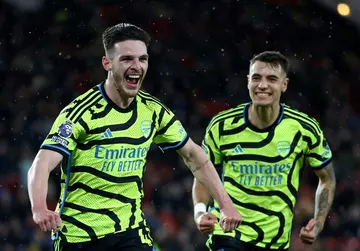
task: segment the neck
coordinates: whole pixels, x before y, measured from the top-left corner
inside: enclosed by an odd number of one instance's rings
[[[251,104],[249,111],[249,119],[252,124],[256,127],[260,129],[263,129],[268,127],[272,125],[276,120],[279,115],[280,111],[280,105],[281,104],[277,103],[276,104],[269,106],[262,106]]]
[[[114,79],[108,77],[105,83],[104,88],[107,95],[117,106],[124,109],[128,107],[134,99],[134,97],[130,97],[126,95],[127,94],[121,92],[116,88],[116,84],[114,80]]]

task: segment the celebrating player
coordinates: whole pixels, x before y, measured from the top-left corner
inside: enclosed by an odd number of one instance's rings
[[[215,169],[202,149],[191,140],[182,126],[173,113],[157,99],[149,94],[140,90],[147,71],[149,57],[147,53],[150,37],[146,32],[134,25],[123,23],[107,28],[102,37],[105,51],[105,55],[102,59],[103,68],[109,73],[106,80],[78,97],[61,111],[39,151],[28,174],[28,188],[34,220],[44,232],[53,230],[54,250],[70,251],[75,250],[101,250],[148,251],[153,250],[152,240],[141,207],[143,196],[143,176],[145,169],[146,157],[152,143],[156,143],[162,150],[177,150],[195,176],[209,191],[219,203],[225,223],[221,225],[224,232],[232,231],[241,221],[241,217],[224,189]],[[48,210],[46,203],[49,173],[61,162],[61,194],[56,212]]]
[[[286,91],[289,81],[287,77],[289,63],[286,57],[277,52],[267,51],[254,57],[250,62],[250,68],[248,78],[248,86],[251,102],[220,113],[213,118],[208,127],[203,142],[203,147],[210,158],[221,174],[225,188],[243,218],[242,224],[232,233],[223,233],[216,223],[219,216],[219,208],[216,202],[211,203],[211,196],[195,178],[193,189],[194,215],[196,224],[202,233],[211,234],[207,243],[210,250],[234,251],[288,250],[294,209],[301,174],[304,166],[304,162],[308,161],[319,180],[315,202],[315,215],[306,226],[301,229],[300,236],[303,242],[309,244],[314,242],[324,226],[325,220],[333,200],[336,182],[332,162],[332,154],[321,129],[316,121],[305,114],[280,103],[280,96]],[[208,204],[210,208],[207,213]]]

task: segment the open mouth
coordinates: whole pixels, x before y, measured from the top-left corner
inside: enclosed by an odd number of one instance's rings
[[[125,78],[128,84],[132,86],[137,86],[138,83],[140,79],[141,75],[131,74],[127,75],[126,74]]]

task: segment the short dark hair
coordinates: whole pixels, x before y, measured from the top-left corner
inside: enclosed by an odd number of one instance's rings
[[[250,61],[250,66],[254,64],[257,61],[268,63],[273,66],[278,66],[279,66],[279,64],[287,76],[288,75],[290,66],[289,59],[285,56],[280,53],[281,52],[275,51],[265,51],[261,53],[254,56]]]
[[[128,23],[120,23],[109,27],[103,32],[102,36],[102,40],[105,52],[107,52],[113,48],[113,47],[116,43],[128,40],[139,40],[143,42],[148,46],[150,44],[151,38],[149,34],[138,26]]]

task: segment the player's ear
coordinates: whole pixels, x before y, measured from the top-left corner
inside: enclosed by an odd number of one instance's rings
[[[247,75],[247,84],[248,90],[250,87],[250,77],[251,76]]]
[[[112,69],[111,60],[105,56],[103,56],[102,59],[102,64],[105,70],[107,71],[111,71]]]
[[[282,86],[282,91],[281,89],[282,93],[286,92],[288,86],[289,78],[286,78],[284,81],[283,85]]]

